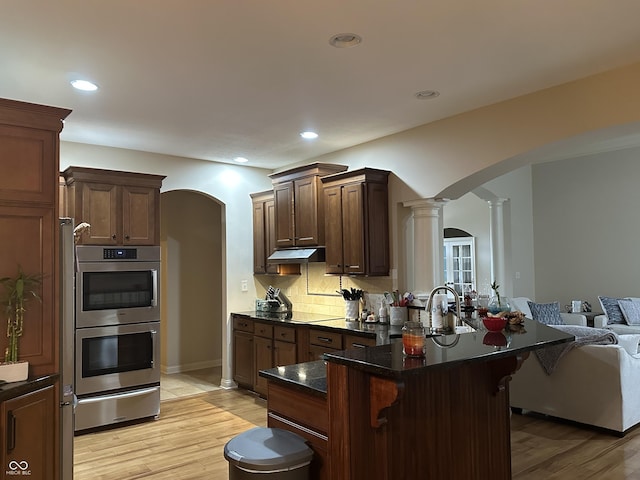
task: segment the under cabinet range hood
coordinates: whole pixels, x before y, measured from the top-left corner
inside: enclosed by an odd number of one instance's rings
[[[298,264],[312,262],[325,262],[325,252],[324,247],[312,247],[310,248],[297,248],[276,250],[268,257],[267,262],[271,264]]]

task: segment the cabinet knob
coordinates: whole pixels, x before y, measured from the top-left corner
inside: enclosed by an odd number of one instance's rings
[[[114,233],[112,236],[113,241],[114,240],[116,240],[116,236]]]
[[[130,236],[129,235],[125,235],[125,239],[128,240],[130,240]]]

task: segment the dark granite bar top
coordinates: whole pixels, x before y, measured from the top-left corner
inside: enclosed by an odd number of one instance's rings
[[[309,362],[286,366],[282,366],[260,371],[259,375],[273,381],[284,383],[288,386],[300,388],[309,393],[313,393],[322,396],[326,396],[327,389],[326,374],[326,366],[324,361],[321,360],[317,361]]]
[[[426,337],[427,349],[425,357],[421,358],[405,357],[402,350],[402,343],[400,339],[392,339],[386,345],[328,353],[323,355],[327,361],[343,364],[382,376],[397,378],[412,374],[423,374],[433,368],[449,368],[468,362],[480,362],[531,351],[553,345],[574,341],[573,336],[526,318],[524,325],[499,332],[478,331],[470,333]],[[316,361],[261,371],[260,375],[270,380],[279,382],[317,394],[326,395],[326,362]]]
[[[561,331],[526,318],[524,325],[499,332],[476,331],[471,333],[430,337],[426,339],[426,355],[421,358],[404,357],[402,349],[402,342],[398,341],[385,345],[363,349],[334,352],[324,354],[325,360],[357,368],[381,376],[400,378],[408,374],[421,374],[435,368],[450,368],[463,363],[487,361],[572,341],[575,337]]]
[[[231,314],[236,315],[244,316],[252,319],[271,322],[282,323],[289,323],[296,324],[332,320],[337,320],[339,317],[334,316],[311,313],[292,311],[294,312],[268,312],[251,310],[253,311],[234,312]]]

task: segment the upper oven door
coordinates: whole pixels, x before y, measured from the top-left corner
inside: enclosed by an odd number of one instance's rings
[[[160,262],[135,262],[102,261],[77,263],[76,282],[76,328],[81,328],[147,322],[160,320],[160,310],[158,292]]]

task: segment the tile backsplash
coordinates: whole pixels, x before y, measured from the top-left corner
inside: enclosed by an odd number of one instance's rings
[[[314,313],[342,317],[345,313],[345,307],[344,300],[338,292],[341,288],[349,289],[354,288],[364,290],[364,308],[378,310],[383,292],[392,290],[393,286],[391,277],[365,277],[325,275],[325,263],[310,263],[301,265],[301,275],[288,276],[266,275],[254,275],[256,291],[259,298],[263,298],[268,287],[280,288],[292,303],[295,311],[307,313]]]

